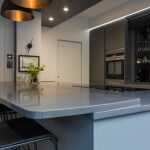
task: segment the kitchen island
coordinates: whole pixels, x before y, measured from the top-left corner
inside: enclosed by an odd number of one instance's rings
[[[0,82],[0,93],[1,103],[7,106],[16,111],[23,116],[30,118],[35,119],[46,128],[54,132],[58,136],[59,140],[59,144],[60,150],[84,150],[82,149],[91,150],[100,150],[98,149],[107,150],[135,150],[133,149],[140,150],[147,149],[150,145],[148,139],[150,139],[149,127],[150,123],[150,99],[149,101],[150,93],[149,89],[145,91],[127,92],[114,92],[102,90],[98,90],[86,88],[77,87],[69,85],[59,85],[56,83],[41,83],[37,85],[31,85],[26,83],[22,83]],[[41,149],[44,149],[43,145]]]

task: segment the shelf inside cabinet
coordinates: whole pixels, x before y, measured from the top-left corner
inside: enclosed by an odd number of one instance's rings
[[[149,54],[150,50],[150,26],[143,26],[145,27],[137,28],[134,30],[134,51],[135,67],[134,65],[135,73],[135,81],[138,82],[150,82],[150,52]]]

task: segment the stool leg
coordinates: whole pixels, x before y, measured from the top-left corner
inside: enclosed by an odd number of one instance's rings
[[[4,114],[2,114],[1,117],[1,122],[4,122]]]
[[[5,119],[7,122],[8,118],[8,113],[5,113]]]
[[[5,117],[3,113],[2,118],[2,122],[6,121],[5,120]]]
[[[0,115],[0,122],[2,122],[2,115]]]
[[[6,120],[6,113],[4,113],[4,123]]]
[[[27,146],[27,150],[30,150],[30,147],[28,143]]]
[[[24,150],[26,150],[26,147],[24,146],[22,146]]]
[[[37,143],[34,143],[34,149],[37,150]]]
[[[53,140],[49,140],[53,143],[54,147],[54,150],[58,150],[58,148],[57,141]]]
[[[58,150],[58,147],[57,142],[54,142],[54,150]]]
[[[17,118],[17,114],[15,112],[14,116],[15,114],[15,120]]]
[[[12,113],[10,113],[10,117],[12,120],[13,116],[12,118]]]

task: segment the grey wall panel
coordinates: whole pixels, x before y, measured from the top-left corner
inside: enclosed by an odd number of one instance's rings
[[[8,20],[1,17],[0,18],[0,68],[1,72],[0,81],[13,81],[14,79],[14,63],[12,68],[7,68],[7,54],[12,54],[13,58],[13,62],[15,61],[14,58],[14,23]]]
[[[92,121],[91,117],[87,115],[88,116],[79,116],[60,118],[53,119],[41,120],[39,122],[40,124],[55,134],[56,134],[59,140],[58,145],[58,149],[63,150],[92,150]],[[44,145],[44,142],[43,144],[39,145],[39,149],[46,150],[47,150],[47,145]]]

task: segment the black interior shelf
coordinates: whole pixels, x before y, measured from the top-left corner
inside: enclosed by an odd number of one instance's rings
[[[146,25],[135,29],[134,32],[134,46],[135,58],[134,56],[135,60],[135,81],[138,82],[150,82],[150,25]]]

